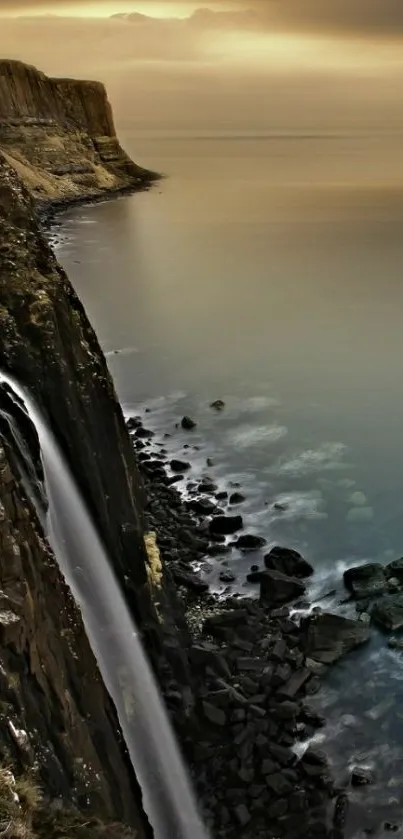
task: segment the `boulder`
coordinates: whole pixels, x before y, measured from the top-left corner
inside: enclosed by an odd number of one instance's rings
[[[268,789],[275,797],[279,797],[290,794],[293,790],[292,783],[282,774],[280,772],[272,774],[266,777],[266,784]]]
[[[364,599],[383,594],[387,587],[387,580],[383,566],[378,563],[369,563],[348,569],[344,573],[343,577],[346,588],[358,599]]]
[[[218,488],[217,486],[211,479],[207,477],[203,477],[198,487],[198,491],[200,492],[209,493],[214,493]]]
[[[170,570],[177,585],[181,585],[190,590],[202,594],[208,590],[209,586],[198,574],[180,563],[175,563],[170,565]]]
[[[188,470],[192,467],[190,463],[186,461],[182,461],[178,459],[174,459],[170,461],[170,468],[175,472],[183,472]]]
[[[305,655],[315,661],[327,664],[331,664],[353,649],[369,640],[370,631],[367,625],[359,621],[345,618],[339,615],[324,612],[319,614],[313,614],[302,619],[301,626]]]
[[[385,573],[388,578],[398,578],[399,583],[403,583],[403,558],[395,560],[388,564],[385,568]]]
[[[210,403],[210,407],[218,411],[220,411],[224,409],[225,405],[224,401],[220,399],[218,399]]]
[[[137,416],[136,417],[132,417],[128,418],[127,423],[126,423],[129,430],[134,430],[141,427],[142,426],[142,422],[141,417]]]
[[[260,536],[257,536],[253,534],[243,534],[237,539],[236,546],[239,550],[245,551],[255,551],[262,547],[266,544],[266,539]]]
[[[219,580],[224,583],[228,584],[234,582],[236,579],[236,575],[231,571],[227,569],[226,570],[222,570],[219,575]]]
[[[202,705],[205,718],[210,722],[215,725],[220,726],[225,726],[227,722],[227,717],[225,713],[222,709],[217,707],[206,701],[203,701]]]
[[[246,577],[247,581],[251,583],[260,583],[262,577],[265,572],[263,571],[265,570],[255,570],[257,571],[252,571],[247,574]]]
[[[314,570],[312,566],[296,551],[278,546],[275,546],[264,558],[266,569],[277,571],[288,576],[302,578],[310,576]]]
[[[229,545],[217,543],[208,545],[207,552],[208,556],[213,557],[224,555],[230,552],[231,549]]]
[[[214,517],[210,523],[209,528],[211,533],[222,535],[230,535],[243,528],[243,520],[241,516],[230,516],[221,515]]]
[[[212,501],[207,498],[196,498],[190,500],[187,504],[188,508],[198,515],[210,515],[216,509],[216,505]]]
[[[246,500],[244,495],[242,493],[236,492],[230,495],[229,499],[229,503],[232,505],[236,505],[242,503]]]
[[[188,416],[184,416],[181,421],[181,425],[183,429],[187,430],[191,430],[195,428],[196,427],[196,423],[193,419]]]
[[[140,426],[136,428],[135,435],[135,436],[139,438],[146,438],[150,439],[154,436],[154,432],[151,430]]]
[[[297,578],[288,576],[277,571],[266,571],[262,572],[260,579],[260,596],[261,602],[267,605],[273,606],[294,600],[302,595],[305,591],[305,585]]]
[[[251,820],[251,816],[245,804],[241,803],[235,807],[234,812],[235,817],[237,821],[241,827],[245,827]]]
[[[403,627],[403,594],[392,594],[384,597],[377,602],[374,606],[371,613],[372,620],[384,629],[391,631],[397,630]]]
[[[351,778],[351,782],[352,786],[365,786],[374,783],[374,777],[373,772],[369,769],[361,767],[354,767],[352,771]]]

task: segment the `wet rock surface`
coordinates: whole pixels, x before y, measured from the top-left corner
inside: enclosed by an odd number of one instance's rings
[[[395,631],[403,627],[403,594],[387,595],[373,605],[371,615],[376,624],[389,631]]]
[[[377,563],[368,563],[368,564],[348,569],[344,573],[344,581],[347,588],[357,599],[363,599],[383,594],[387,589],[387,578],[383,566]]]
[[[300,575],[296,576],[268,568],[259,571],[259,580],[265,594],[260,600],[233,596],[221,602],[207,592],[202,594],[183,580],[179,596],[186,607],[192,640],[189,653],[194,682],[195,711],[186,721],[167,695],[168,706],[190,765],[204,817],[213,837],[234,837],[241,829],[244,839],[334,837],[335,824],[340,824],[337,836],[342,837],[342,799],[332,777],[332,770],[325,755],[312,749],[303,750],[299,759],[293,745],[312,735],[324,722],[310,705],[310,697],[321,687],[313,664],[324,657],[331,663],[367,637],[369,630],[359,622],[338,621],[338,616],[316,616],[315,632],[296,617],[292,618],[288,604],[305,592],[304,577],[312,573],[312,568],[298,553],[281,548],[273,551],[271,562]],[[212,536],[224,538],[243,523],[241,517],[211,516],[211,511],[184,501],[175,487],[168,484],[166,477],[145,471],[146,461],[139,459],[138,466],[143,475],[147,499],[146,528],[155,531],[166,568],[174,573],[178,562],[190,571],[203,563]],[[192,544],[187,535],[196,531],[198,535]],[[228,545],[217,543],[216,548],[227,551]],[[256,550],[262,547],[262,541],[257,537]],[[217,533],[213,524],[218,521]]]
[[[311,576],[314,571],[313,567],[297,552],[287,548],[276,546],[264,558],[265,565],[267,569],[279,572],[293,577],[302,578]]]
[[[302,629],[304,637],[304,648],[308,657],[323,664],[330,664],[336,661],[344,655],[369,640],[370,632],[368,626],[360,621],[355,621],[336,614],[322,613],[310,615],[302,620]]]

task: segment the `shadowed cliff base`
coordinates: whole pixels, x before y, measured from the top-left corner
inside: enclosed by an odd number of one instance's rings
[[[36,69],[18,61],[0,60],[0,148],[9,164],[14,167],[37,203],[42,207],[52,204],[58,207],[85,200],[98,200],[111,194],[146,188],[160,176],[134,163],[121,147],[116,135],[112,112],[105,88],[102,83],[69,79],[51,79]]]

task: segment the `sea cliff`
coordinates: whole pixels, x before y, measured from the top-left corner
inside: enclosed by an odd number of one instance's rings
[[[19,62],[0,61],[0,369],[29,391],[63,453],[104,544],[118,582],[137,626],[192,772],[203,815],[213,837],[254,839],[316,837],[342,839],[347,795],[334,784],[326,755],[311,748],[299,760],[293,749],[296,736],[309,738],[324,721],[309,706],[309,697],[320,689],[318,674],[330,662],[369,638],[366,625],[325,614],[312,616],[299,626],[286,605],[306,590],[302,578],[314,571],[297,553],[279,547],[265,557],[265,569],[258,572],[261,598],[236,598],[217,604],[193,569],[192,562],[228,549],[223,536],[243,530],[242,516],[216,504],[214,482],[206,480],[191,504],[185,503],[171,482],[168,449],[135,416],[127,426],[101,349],[81,303],[43,233],[40,221],[42,209],[81,200],[92,200],[148,185],[154,176],[134,164],[120,148],[104,87],[96,83],[51,79]],[[49,546],[38,509],[47,507],[37,431],[4,385],[0,389],[0,833],[7,827],[3,811],[16,828],[6,835],[29,839],[150,837],[152,833],[142,802],[142,794],[124,745],[115,710],[101,678],[80,615]],[[177,433],[192,434],[192,421],[185,417]],[[250,547],[251,534],[243,534],[243,547]],[[25,470],[21,469],[21,440]]]
[[[124,420],[101,350],[81,305],[40,230],[38,210],[74,201],[87,200],[145,187],[154,176],[132,162],[119,146],[105,89],[100,83],[50,79],[35,69],[16,61],[0,61],[0,368],[13,376],[32,393],[61,446],[87,502],[139,624],[155,668],[159,666],[163,646],[154,602],[153,565],[146,548],[142,525],[142,490]],[[24,424],[23,436],[33,462],[30,487],[42,491],[41,465],[35,431],[19,413],[4,387],[0,387],[0,406],[3,418],[0,425],[0,826],[3,830],[3,808],[8,815],[17,790],[22,805],[11,816],[14,834],[29,829],[33,835],[59,836],[67,830],[73,836],[126,835],[126,829],[111,822],[128,824],[127,836],[151,836],[140,793],[119,729],[115,711],[104,686],[83,629],[82,620],[48,544],[31,497],[21,476],[19,451],[5,416]],[[31,807],[26,807],[21,791],[23,783],[31,792]],[[89,821],[79,814],[83,810],[90,814]]]
[[[35,68],[18,61],[0,60],[0,148],[5,158],[16,170],[36,201],[44,205],[50,200],[61,203],[101,197],[109,193],[145,187],[157,176],[133,162],[121,147],[116,134],[111,107],[103,84],[97,82],[50,78]]]

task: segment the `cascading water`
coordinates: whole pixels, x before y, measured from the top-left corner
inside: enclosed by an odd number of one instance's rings
[[[31,398],[10,376],[0,373],[0,381],[8,385],[17,397],[25,403],[28,414],[36,428],[39,439],[49,506],[47,519],[48,537],[62,572],[81,610],[86,631],[105,684],[115,704],[125,740],[135,772],[143,793],[144,805],[156,839],[207,839],[207,833],[201,822],[185,768],[181,759],[162,700],[135,626],[111,567],[108,557],[56,441]]]

